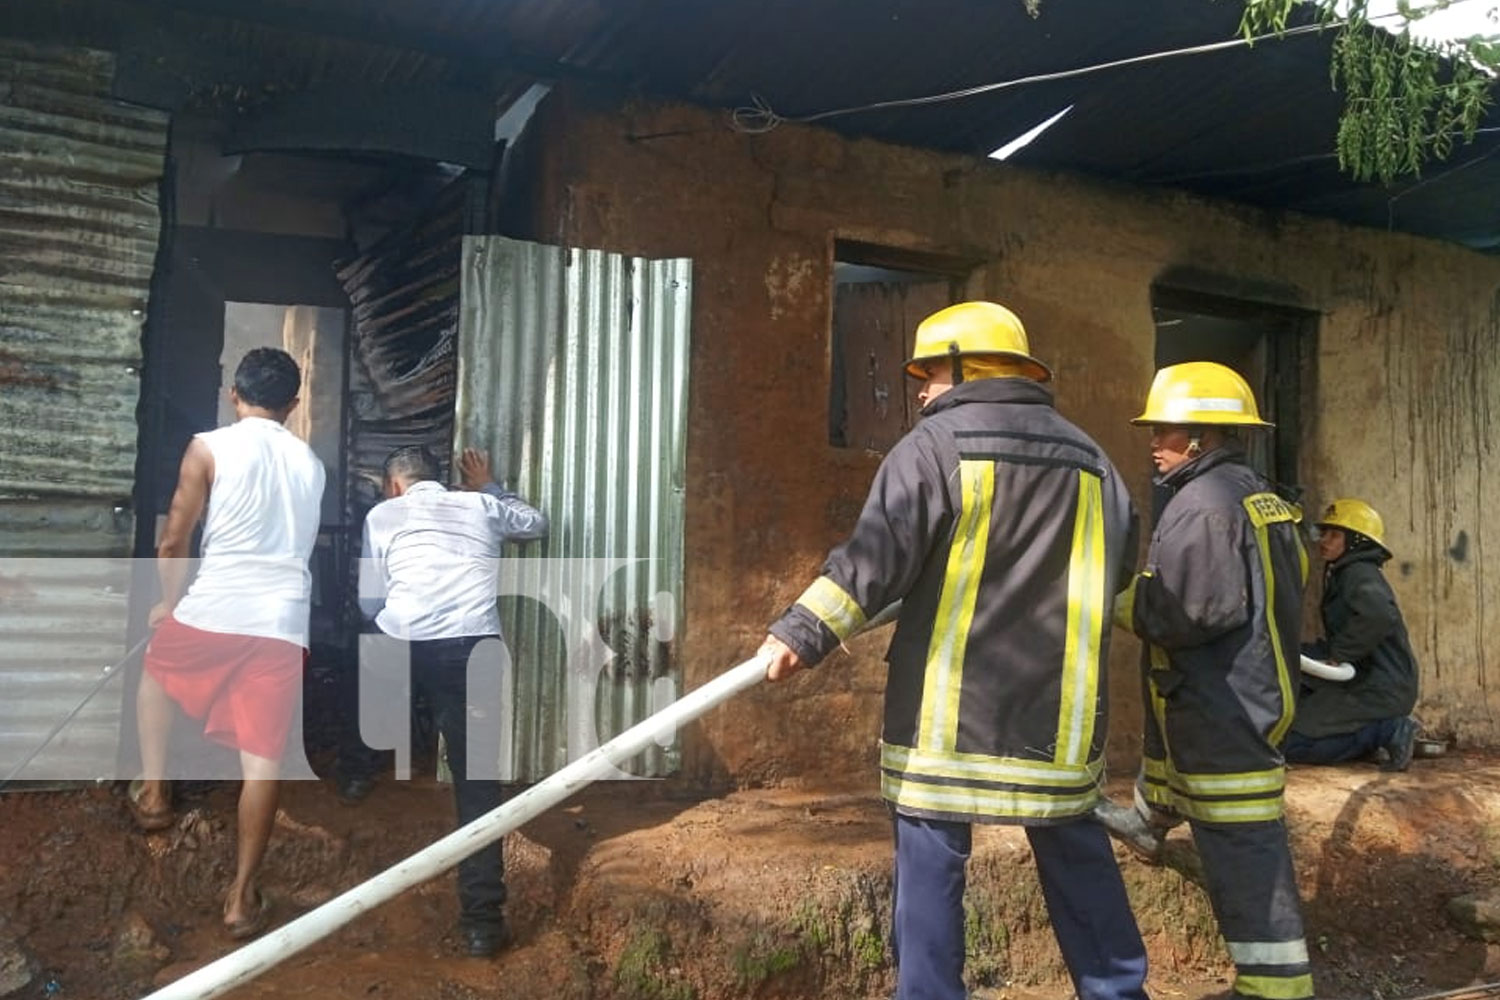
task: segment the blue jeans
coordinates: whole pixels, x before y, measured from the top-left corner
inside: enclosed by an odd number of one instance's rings
[[[1080,1000],[1145,1000],[1146,954],[1106,832],[1090,818],[1057,825],[1026,827],[1054,932]],[[963,980],[965,945],[963,897],[966,865],[971,849],[970,824],[895,815],[896,869],[892,944],[898,969],[898,1000],[963,1000],[966,996]]]
[[[1295,729],[1288,733],[1282,748],[1285,759],[1292,764],[1329,765],[1367,757],[1393,740],[1400,718],[1391,718],[1368,723],[1353,732],[1319,737],[1310,737],[1297,733]]]

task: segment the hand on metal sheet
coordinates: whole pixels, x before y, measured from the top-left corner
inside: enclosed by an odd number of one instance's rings
[[[799,656],[781,640],[773,635],[768,635],[756,655],[768,657],[767,680],[773,682],[787,679],[806,666]]]
[[[465,448],[460,457],[459,464],[462,485],[466,490],[477,491],[493,481],[488,455],[483,449]]]

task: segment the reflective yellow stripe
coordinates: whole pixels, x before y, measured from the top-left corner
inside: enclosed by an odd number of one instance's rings
[[[1133,577],[1131,581],[1123,591],[1116,595],[1112,615],[1112,621],[1115,626],[1128,631],[1133,631],[1134,625],[1134,606],[1137,582],[1140,577]]]
[[[1268,530],[1264,525],[1258,524],[1254,528],[1257,548],[1260,554],[1265,588],[1266,620],[1271,646],[1275,660],[1278,684],[1282,699],[1282,711],[1268,738],[1272,746],[1279,746],[1292,722],[1295,709],[1295,703],[1290,674],[1284,657],[1275,610],[1275,583]]]
[[[823,576],[815,580],[796,601],[819,618],[831,630],[841,643],[865,623],[866,617],[865,613],[848,593],[830,578]]]
[[[1234,992],[1241,995],[1266,998],[1270,1000],[1301,1000],[1314,997],[1313,982],[1310,974],[1303,974],[1296,976],[1287,977],[1265,976],[1235,976]]]
[[[1143,781],[1139,783],[1143,797],[1151,804],[1171,809],[1187,817],[1205,822],[1229,823],[1260,822],[1279,819],[1284,813],[1284,769],[1216,775],[1194,774],[1185,775],[1178,772],[1170,761],[1145,757],[1142,762]],[[1252,798],[1222,799],[1227,795],[1256,795]]]
[[[995,477],[994,462],[985,460],[961,460],[961,509],[950,550],[927,658],[917,745],[930,750],[952,750],[956,745],[964,655],[986,556]]]
[[[1081,785],[1097,783],[1103,771],[1103,758],[1075,765],[1064,765],[1045,760],[994,756],[946,751],[930,751],[886,743],[881,743],[881,768],[914,775],[1038,786],[1076,787]]]
[[[1068,606],[1057,738],[1054,760],[1060,764],[1079,764],[1087,758],[1093,738],[1097,711],[1098,675],[1106,596],[1105,581],[1104,529],[1101,479],[1092,473],[1081,470],[1068,577]]]
[[[1300,510],[1273,493],[1260,493],[1245,497],[1243,504],[1254,528],[1257,546],[1260,552],[1266,595],[1266,620],[1277,668],[1278,682],[1282,697],[1282,714],[1268,737],[1272,746],[1279,746],[1292,722],[1295,708],[1291,676],[1284,658],[1275,613],[1275,582],[1271,556],[1268,525],[1283,522],[1296,523],[1300,518]],[[1298,540],[1299,562],[1306,561]],[[1306,571],[1303,567],[1302,576],[1305,583]]]
[[[1176,811],[1175,806],[1175,798],[1169,788],[1164,785],[1148,783],[1140,786],[1142,797],[1151,805],[1166,810]]]
[[[1309,574],[1309,558],[1300,536],[1295,537],[1299,560],[1302,585],[1306,586]]]
[[[937,785],[904,779],[898,775],[882,774],[882,796],[900,807],[927,811],[1002,818],[1035,819],[1063,818],[1087,814],[1102,796],[1096,785],[1076,794],[1060,795],[955,785]]]
[[[1288,503],[1275,493],[1264,492],[1246,496],[1242,502],[1253,525],[1258,528],[1262,528],[1270,524],[1284,522],[1296,523],[1300,518],[1300,509]]]

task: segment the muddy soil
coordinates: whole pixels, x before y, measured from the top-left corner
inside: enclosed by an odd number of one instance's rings
[[[872,788],[777,787],[701,800],[668,781],[598,785],[507,838],[508,912],[518,940],[494,961],[460,957],[451,875],[408,892],[230,995],[237,998],[565,998],[572,1000],[715,1000],[719,998],[888,997],[894,984],[883,937],[889,916],[889,821]],[[1292,771],[1287,799],[1320,996],[1397,998],[1500,978],[1497,952],[1458,933],[1443,914],[1449,897],[1500,886],[1500,756],[1457,755],[1419,763],[1406,775],[1383,775],[1368,765]],[[20,997],[137,998],[232,949],[220,928],[220,898],[232,870],[235,785],[189,788],[175,829],[149,836],[134,832],[117,788],[0,795],[0,937],[20,941],[39,971]],[[451,829],[449,788],[421,780],[382,783],[360,807],[342,807],[326,784],[290,782],[263,872],[277,922],[286,922],[395,862]],[[976,838],[969,893],[969,976],[978,996],[1039,1000],[1072,996],[1043,912],[1031,857],[1019,830],[985,827]],[[1169,866],[1151,867],[1122,852],[1121,862],[1151,954],[1153,996],[1190,1000],[1226,991],[1229,971],[1184,833],[1176,833]]]

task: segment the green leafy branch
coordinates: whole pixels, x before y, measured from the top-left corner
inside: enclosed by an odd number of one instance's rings
[[[1413,38],[1411,24],[1450,5],[1455,0],[1439,0],[1423,5],[1404,0],[1399,6],[1401,29],[1397,34],[1378,29],[1368,19],[1368,0],[1311,0],[1317,19],[1336,32],[1331,70],[1332,85],[1345,93],[1345,108],[1337,132],[1336,148],[1341,168],[1358,180],[1389,183],[1404,175],[1420,176],[1423,164],[1449,157],[1458,141],[1471,142],[1492,99],[1493,72],[1500,68],[1500,37],[1476,36],[1440,45]],[[1283,32],[1300,0],[1246,0],[1240,28],[1246,39]]]

